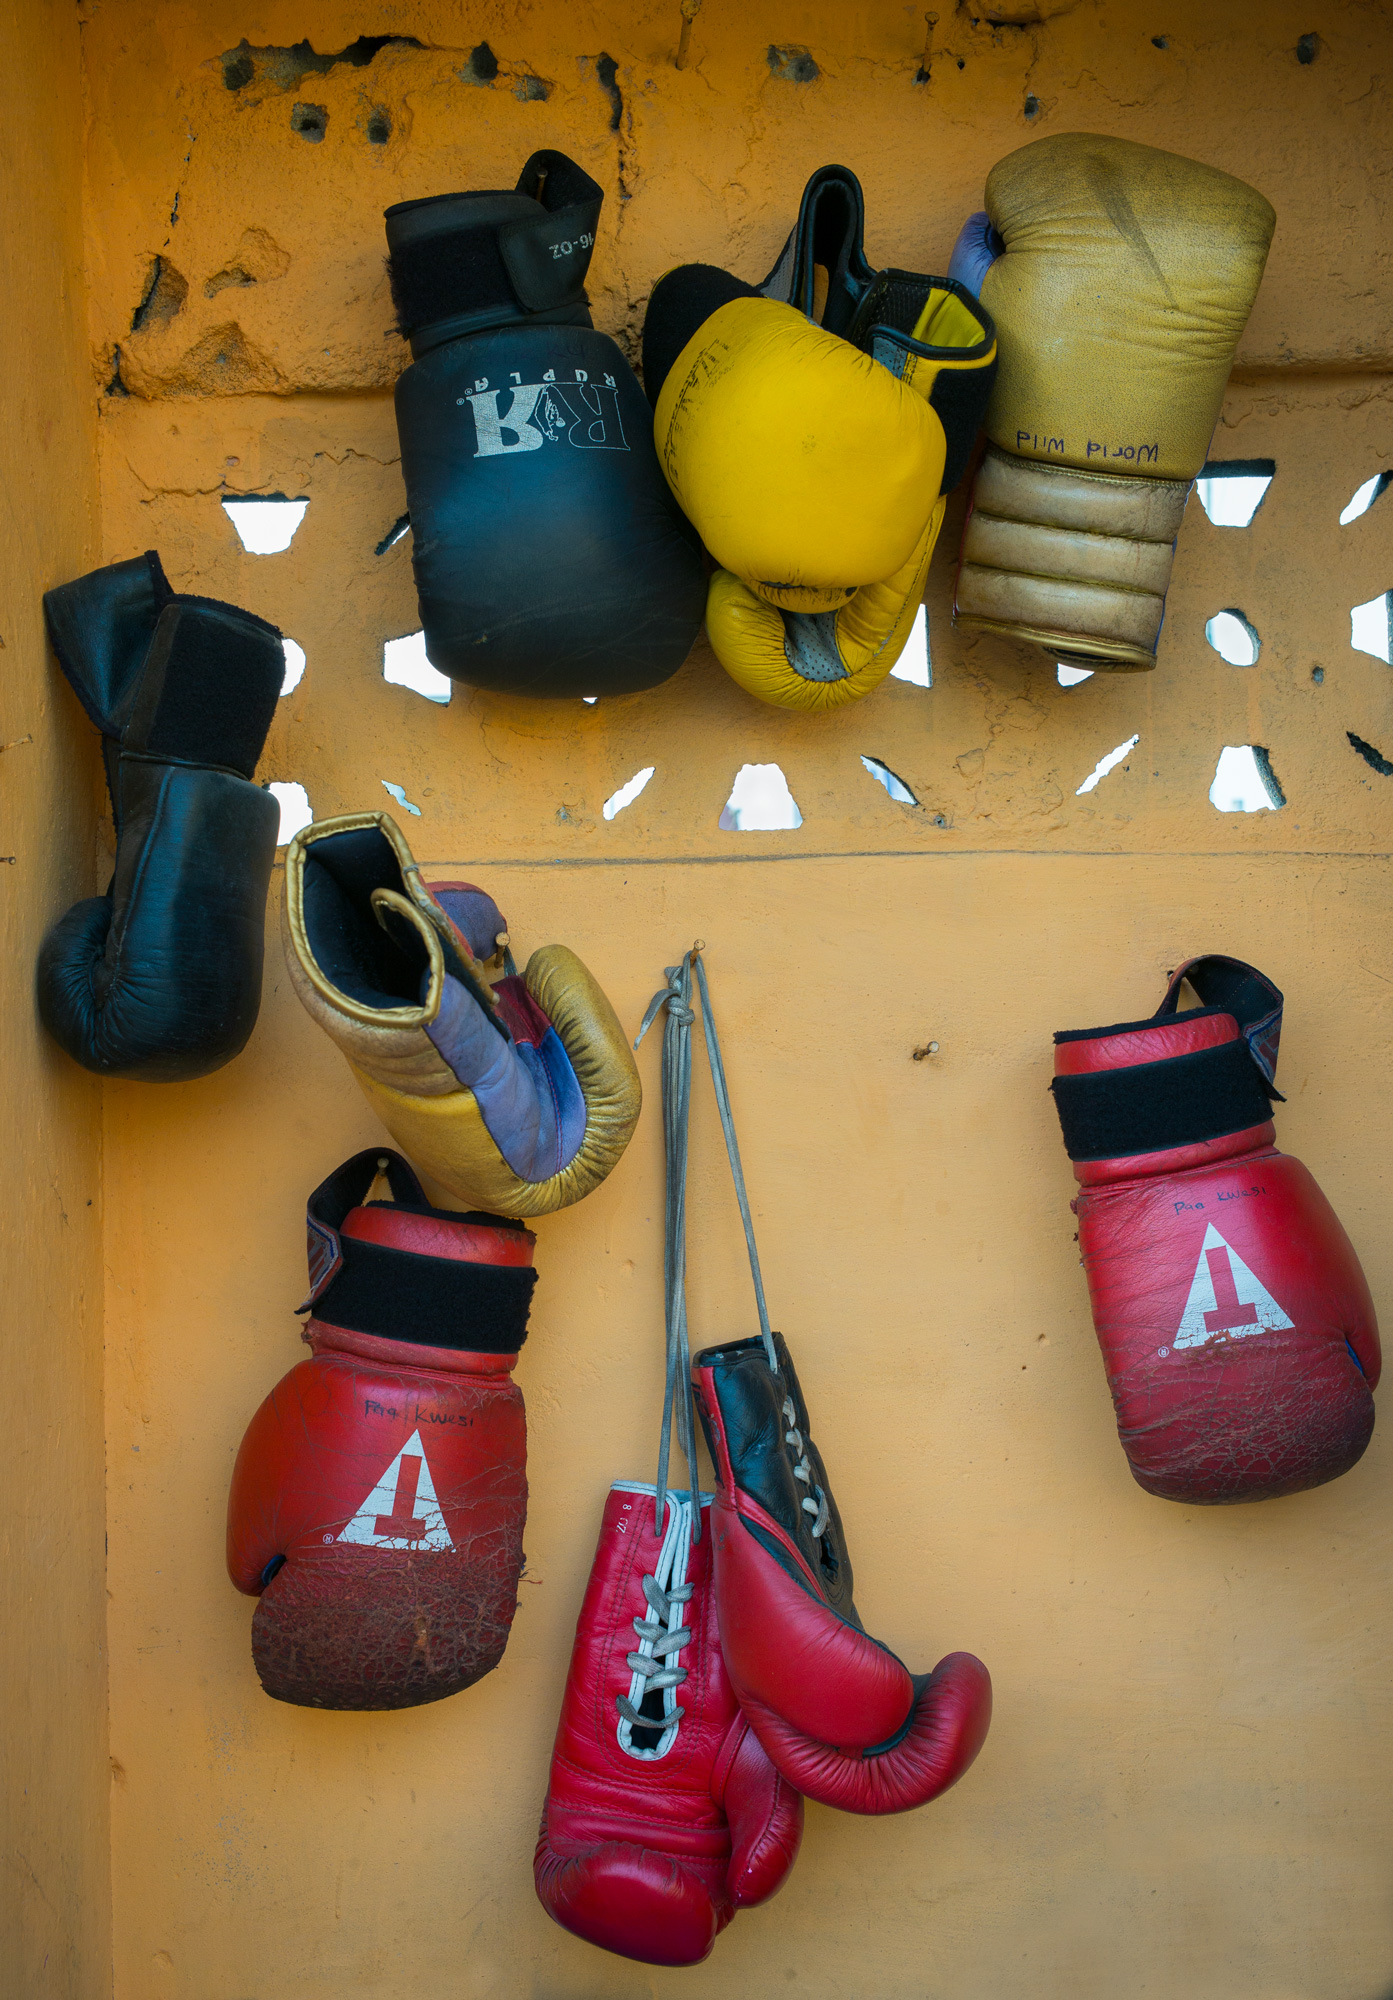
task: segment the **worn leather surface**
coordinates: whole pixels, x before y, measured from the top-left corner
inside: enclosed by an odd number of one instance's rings
[[[475,955],[466,937],[422,880],[404,837],[388,815],[360,814],[317,823],[296,836],[287,851],[282,928],[291,983],[309,1013],[340,1047],[365,1095],[390,1133],[422,1171],[461,1201],[506,1216],[537,1216],[576,1202],[604,1180],[628,1145],[642,1102],[634,1057],[608,998],[580,959],[565,945],[544,946],[532,954],[522,976],[505,976]],[[337,841],[357,841],[380,835],[381,870],[321,916],[317,912],[312,872]],[[362,933],[366,949],[345,959],[366,960],[385,919],[401,961],[390,961],[399,990],[349,992],[325,963],[346,929]],[[441,885],[446,904],[459,888]]]
[[[437,669],[467,684],[513,694],[558,698],[627,693],[655,686],[677,672],[700,630],[705,587],[699,548],[675,506],[655,459],[648,403],[623,353],[608,335],[580,326],[523,324],[452,340],[415,360],[398,379],[395,400],[402,466],[413,527],[413,565],[428,654]]]
[[[997,322],[1000,363],[986,421],[988,436],[1007,452],[1038,461],[1189,482],[1205,460],[1232,360],[1257,292],[1277,218],[1266,198],[1243,182],[1211,166],[1123,138],[1067,132],[1037,140],[1000,160],[987,178],[986,209],[1006,248],[982,278],[981,300]]]
[[[1304,1490],[1340,1476],[1359,1460],[1372,1433],[1380,1356],[1375,1310],[1357,1255],[1327,1200],[1303,1164],[1267,1145],[1218,1163],[1088,1187],[1074,1201],[1093,1314],[1124,1450],[1137,1483],[1160,1497],[1198,1504],[1258,1500]],[[1231,1264],[1235,1254],[1275,1302],[1288,1326],[1258,1324],[1241,1305],[1242,1280]],[[1179,1346],[1177,1339],[1200,1266],[1210,1275],[1201,1305],[1202,1343]],[[1212,1228],[1223,1246],[1205,1245]]]
[[[523,1396],[510,1375],[515,1356],[379,1340],[312,1318],[305,1332],[314,1354],[290,1371],[253,1416],[236,1459],[228,1505],[227,1564],[236,1588],[260,1597],[252,1627],[253,1659],[267,1694],[297,1705],[342,1709],[394,1709],[437,1700],[472,1685],[501,1660],[516,1606],[527,1495]],[[483,1229],[462,1221],[455,1244],[441,1215],[377,1207],[350,1211],[343,1230],[400,1252],[406,1285],[412,1256],[469,1262],[531,1254],[526,1232]]]
[[[990,1681],[984,1666],[970,1654],[951,1654],[927,1677],[917,1680],[891,1651],[864,1633],[852,1599],[851,1565],[821,1458],[811,1440],[807,1410],[783,1337],[775,1334],[778,1373],[771,1371],[758,1339],[695,1356],[692,1378],[718,1481],[710,1528],[723,1655],[741,1706],[773,1763],[807,1796],[848,1811],[875,1814],[922,1806],[956,1781],[979,1751],[990,1720]],[[801,1498],[820,1487],[828,1502],[827,1531],[817,1538]],[[806,1485],[793,1470],[801,1452],[786,1441],[790,1427],[800,1433],[812,1476]],[[792,1428],[783,1412],[786,1397],[798,1421]]]
[[[1137,671],[1154,665],[1174,547],[1190,483],[1205,461],[1232,362],[1259,284],[1276,218],[1266,200],[1246,184],[1212,167],[1124,139],[1074,133],[1038,140],[1001,160],[987,179],[987,232],[976,217],[970,261],[980,276],[980,297],[997,322],[1000,364],[986,419],[990,445],[974,484],[955,590],[956,623],[1028,641],[1097,666]]]
[[[284,653],[275,628],[234,607],[171,594],[153,551],[47,593],[45,616],[63,671],[102,733],[118,850],[107,895],[77,903],[50,927],[40,947],[36,981],[39,1012],[47,1030],[74,1060],[100,1075],[150,1082],[177,1082],[208,1075],[240,1053],[256,1024],[261,988],[266,900],[280,814],[274,797],[250,781],[284,672]]]
[[[630,1692],[634,1620],[649,1617],[642,1578],[655,1573],[661,1542],[654,1530],[653,1488],[617,1485],[608,1495],[595,1558],[578,1622],[533,1866],[538,1897],[552,1918],[579,1937],[619,1955],[658,1965],[691,1965],[706,1957],[737,1909],[764,1901],[782,1886],[802,1838],[802,1799],[775,1771],[741,1714],[723,1664],[711,1578],[709,1533],[691,1547],[687,1576],[694,1589],[682,1617],[692,1637],[674,1657],[688,1672],[676,1693],[684,1713],[671,1749],[660,1760],[637,1760],[619,1745],[617,1700]]]

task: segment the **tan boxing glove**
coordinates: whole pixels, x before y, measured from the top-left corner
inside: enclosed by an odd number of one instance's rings
[[[949,274],[977,293],[998,327],[999,368],[985,423],[989,444],[972,491],[956,589],[955,624],[1038,643],[1056,657],[1090,668],[1153,668],[1175,542],[1191,484],[1205,461],[1230,369],[1262,275],[1276,217],[1265,197],[1225,172],[1127,139],[1065,133],[1029,144],[997,164],[987,180],[987,211],[968,220],[956,246]]]

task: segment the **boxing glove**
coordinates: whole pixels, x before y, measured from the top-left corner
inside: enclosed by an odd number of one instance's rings
[[[609,1491],[592,1571],[578,1622],[533,1866],[538,1897],[555,1922],[609,1952],[659,1966],[691,1965],[705,1958],[736,1910],[765,1901],[781,1887],[796,1857],[802,1830],[802,1799],[775,1771],[739,1710],[722,1662],[711,1584],[709,1535],[694,1540],[690,1495],[668,1491],[662,1533],[655,1532],[655,1486],[619,1483]]]
[[[386,211],[392,296],[414,359],[396,385],[396,413],[413,538],[413,563],[428,657],[441,672],[470,685],[521,695],[571,697],[633,692],[665,681],[683,663],[700,627],[705,586],[696,540],[672,502],[654,457],[648,412],[638,383],[615,340],[593,329],[584,288],[604,194],[564,153],[543,150],[530,157],[513,192],[454,193],[399,204]]]
[[[248,612],[204,598],[174,594],[153,551],[49,591],[43,599],[49,638],[64,674],[100,732],[116,838],[115,870],[105,895],[79,902],[54,923],[43,940],[37,966],[37,1002],[45,1027],[74,1060],[100,1075],[151,1082],[178,1082],[206,1075],[236,1057],[251,1034],[259,1011],[266,899],[280,819],[276,799],[251,782],[284,678],[284,648],[276,629]]]
[[[286,854],[283,934],[291,982],[308,1012],[339,1046],[375,1112],[424,1173],[458,1199],[510,1216],[536,1216],[569,1205],[594,1189],[619,1160],[635,1128],[642,1096],[632,1053],[606,996],[574,953],[557,944],[535,951],[521,977],[515,974],[503,918],[491,898],[467,882],[424,884],[406,842],[392,818],[373,812],[317,822],[296,835]]]
[[[1059,659],[1089,668],[1153,668],[1175,543],[1192,481],[1204,463],[1233,359],[1261,278],[1276,216],[1261,194],[1220,170],[1128,140],[1075,133],[1041,139],[1007,156],[988,175],[985,212],[968,220],[949,270],[975,291],[996,322],[1001,361],[985,422],[989,445],[973,486],[956,587],[955,622],[1037,644]]]
[[[1303,1164],[1276,1151],[1271,1107],[1284,1001],[1270,981],[1243,962],[1209,955],[1179,968],[1154,1018],[1057,1035],[1053,1094],[1077,1180],[1078,1241],[1123,1447],[1135,1479],[1149,1493],[1191,1504],[1267,1499],[1318,1485],[1346,1472],[1362,1455],[1372,1431],[1380,1351],[1375,1311],[1356,1254],[1328,1202]],[[1203,1005],[1178,1012],[1181,981],[1188,981]]]
[[[260,1598],[252,1623],[252,1657],[265,1692],[289,1704],[338,1709],[397,1709],[438,1700],[473,1684],[502,1658],[516,1605],[527,1494],[524,1406],[511,1374],[523,1340],[534,1282],[532,1233],[501,1218],[432,1208],[405,1160],[370,1148],[344,1164],[316,1190],[307,1207],[311,1287],[305,1336],[313,1354],[287,1375],[253,1416],[236,1459],[228,1506],[227,1567],[237,1589]],[[388,1179],[391,1201],[368,1198],[379,1173]]]
[[[901,654],[919,608],[948,492],[965,470],[996,366],[991,320],[962,288],[945,280],[894,270],[872,273],[861,250],[861,189],[846,169],[828,168],[810,182],[794,237],[762,291],[708,265],[681,266],[655,288],[644,323],[644,366],[659,457],[674,493],[719,566],[707,590],[707,635],[727,671],[750,693],[777,706],[821,711],[864,697],[883,681]],[[816,298],[816,270],[832,268],[821,327],[806,315]]]
[[[936,1797],[962,1777],[982,1746],[991,1718],[991,1684],[985,1665],[968,1653],[951,1653],[928,1675],[914,1676],[887,1647],[867,1635],[855,1606],[853,1573],[840,1519],[785,1341],[772,1334],[778,1369],[771,1367],[762,1337],[705,1350],[694,1358],[691,1378],[718,1485],[711,1520],[716,1603],[724,1659],[740,1705],[768,1755],[786,1779],[809,1798],[846,1811],[876,1815],[913,1809]]]

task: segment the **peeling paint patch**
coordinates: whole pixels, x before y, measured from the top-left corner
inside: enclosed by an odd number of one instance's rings
[[[156,256],[153,261],[143,295],[132,316],[131,333],[142,332],[173,319],[184,306],[189,290],[187,281],[171,262],[161,256]]]
[[[250,45],[246,38],[235,48],[224,52],[221,58],[224,86],[234,93],[254,82],[273,84],[285,92],[297,87],[306,74],[325,74],[342,62],[359,68],[368,66],[384,48],[420,48],[424,45],[415,36],[361,36],[338,52],[318,54],[307,39],[293,45]]]
[[[804,85],[816,80],[820,74],[819,66],[809,50],[801,45],[771,45],[767,51],[767,61],[771,74],[778,79]]]

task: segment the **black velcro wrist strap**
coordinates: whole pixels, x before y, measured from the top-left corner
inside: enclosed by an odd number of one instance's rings
[[[1267,1090],[1242,1038],[1229,1043],[1159,1062],[1087,1074],[1058,1076],[1051,1085],[1069,1158],[1079,1163],[1149,1154],[1216,1139],[1266,1123],[1272,1115]]]
[[[517,1354],[525,1340],[530,1303],[537,1274],[531,1267],[469,1263],[421,1255],[346,1237],[341,1239],[341,1264],[326,1287],[314,1298],[313,1318],[352,1332],[431,1347],[497,1354]]]

